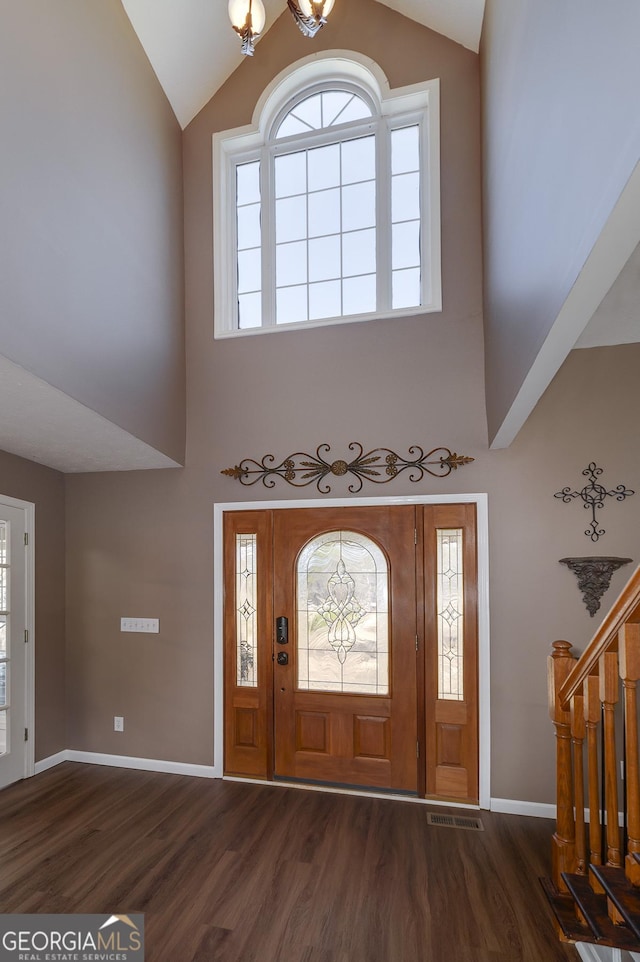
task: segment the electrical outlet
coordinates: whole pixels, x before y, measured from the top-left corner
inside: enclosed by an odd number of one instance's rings
[[[124,716],[114,716],[114,731],[119,732],[124,732]]]

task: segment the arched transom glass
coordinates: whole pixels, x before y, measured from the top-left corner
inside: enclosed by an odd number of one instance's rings
[[[363,99],[353,92],[341,90],[325,90],[303,99],[285,115],[277,128],[276,139],[305,133],[372,117],[371,109]]]
[[[369,538],[353,531],[331,531],[312,539],[300,552],[297,568],[297,639],[298,689],[381,695],[389,694],[389,608],[388,565],[382,550]]]

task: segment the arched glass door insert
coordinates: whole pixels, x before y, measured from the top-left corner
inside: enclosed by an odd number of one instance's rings
[[[389,695],[389,575],[386,557],[376,543],[365,535],[353,531],[340,530],[323,533],[305,544],[298,558],[296,583],[298,629],[297,634],[297,689],[372,695]]]

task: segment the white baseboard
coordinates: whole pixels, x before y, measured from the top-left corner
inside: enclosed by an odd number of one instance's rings
[[[68,749],[35,763],[35,773],[37,774],[64,762],[68,761],[164,773],[186,775],[208,778],[217,778],[222,776],[211,766],[146,758],[89,752]]]
[[[515,800],[495,798],[491,798],[490,803],[490,810],[497,813],[523,815],[556,820],[556,806],[552,804],[530,802],[519,800]]]
[[[68,754],[66,750],[64,750],[47,757],[39,761],[35,762],[34,770],[34,774],[38,774],[56,766],[68,760]]]

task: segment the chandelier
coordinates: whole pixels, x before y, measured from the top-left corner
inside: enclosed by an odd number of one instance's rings
[[[241,39],[241,54],[251,56],[254,52],[254,42],[260,35],[264,28],[266,16],[262,0],[229,0],[228,11],[232,26]],[[314,37],[326,22],[327,17],[333,8],[335,0],[287,0],[289,9],[302,34],[307,37]]]

